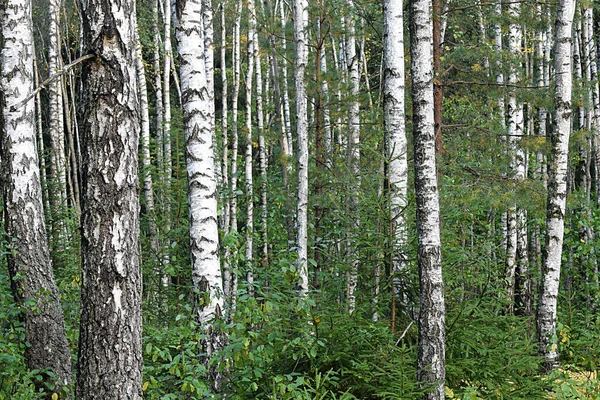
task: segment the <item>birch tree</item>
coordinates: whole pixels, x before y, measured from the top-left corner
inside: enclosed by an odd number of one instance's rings
[[[417,379],[421,385],[430,389],[424,396],[425,400],[444,399],[445,361],[445,314],[441,257],[439,201],[435,155],[435,138],[433,97],[432,10],[431,0],[412,0],[410,9],[412,92],[416,207],[417,206],[418,262],[420,286],[420,302],[417,371]]]
[[[63,112],[63,102],[61,84],[61,79],[54,79],[48,84],[49,94],[49,134],[52,146],[52,153],[51,174],[56,186],[55,194],[53,200],[54,207],[65,207],[67,198],[66,191],[66,173],[67,173],[64,142],[65,144]],[[60,19],[62,0],[50,0],[49,5],[49,37],[48,60],[48,68],[51,75],[57,73],[61,68],[61,62]],[[63,230],[65,226],[60,226],[57,228]],[[61,225],[60,219],[57,219],[57,223]]]
[[[141,118],[140,122],[141,126],[141,146],[142,166],[143,188],[144,193],[146,210],[148,218],[148,231],[151,246],[153,250],[157,252],[159,248],[156,223],[154,211],[154,202],[153,181],[151,171],[150,140],[150,125],[148,105],[148,98],[146,84],[146,76],[142,53],[141,44],[138,37],[136,43],[136,66],[140,107]]]
[[[230,209],[230,232],[235,235],[238,231],[237,212],[237,182],[238,176],[237,171],[239,134],[238,133],[238,105],[241,80],[241,26],[242,0],[236,0],[236,15],[234,27],[233,50],[233,76],[232,111],[232,133],[231,156],[231,181],[230,188],[231,192]],[[231,287],[230,300],[232,309],[231,314],[233,315],[235,309],[238,285],[237,265],[234,261],[230,267],[230,271],[225,278],[231,283],[227,286]],[[232,260],[236,260],[237,249],[232,255]]]
[[[246,244],[245,248],[246,268],[246,278],[248,285],[248,293],[252,296],[254,295],[253,254],[254,223],[253,184],[253,151],[252,122],[252,91],[254,74],[255,60],[257,53],[255,49],[256,31],[256,10],[254,0],[248,0],[248,10],[249,14],[248,29],[248,44],[247,48],[248,60],[248,66],[245,83],[246,97],[245,110],[246,108],[246,139],[245,162],[246,198],[247,198],[246,217]]]
[[[560,0],[556,20],[554,52],[555,86],[554,94],[555,98],[555,124],[550,137],[551,141],[551,159],[549,168],[545,247],[542,270],[542,279],[540,290],[537,314],[537,331],[539,347],[539,355],[544,358],[543,367],[546,372],[552,371],[558,365],[558,347],[556,336],[557,303],[561,265],[566,199],[568,147],[571,127],[572,111],[572,59],[571,55],[572,37],[572,27],[575,5],[575,0]]]
[[[179,57],[181,61],[180,72],[183,104],[186,160],[192,265],[192,276],[194,288],[200,293],[196,306],[196,314],[198,322],[206,334],[203,344],[206,355],[204,362],[215,390],[221,389],[223,377],[217,366],[209,365],[208,360],[225,345],[225,338],[223,333],[213,327],[213,321],[221,319],[224,302],[221,271],[218,246],[217,195],[213,142],[214,132],[214,108],[210,103],[214,102],[213,90],[207,77],[214,73],[212,65],[206,63],[206,43],[210,43],[213,39],[205,37],[212,32],[212,16],[207,2],[179,2],[177,6],[178,23],[176,30]]]
[[[384,5],[384,58],[385,62],[384,73],[384,113],[387,142],[387,157],[389,165],[390,211],[392,234],[394,239],[393,252],[393,288],[395,296],[402,296],[402,275],[405,270],[407,235],[405,218],[403,212],[407,204],[408,175],[407,152],[407,144],[404,120],[405,116],[404,106],[405,78],[404,56],[403,7],[402,0],[385,0]]]
[[[294,35],[296,43],[295,66],[296,112],[296,126],[298,142],[298,181],[297,214],[297,243],[298,253],[297,270],[299,274],[299,295],[304,298],[308,295],[308,171],[308,117],[305,72],[308,61],[308,51],[307,47],[308,5],[308,0],[294,0]]]
[[[352,231],[349,236],[355,236],[358,231],[360,220],[356,212],[358,205],[358,201],[360,182],[360,151],[359,147],[360,143],[360,110],[358,97],[360,88],[359,67],[359,58],[356,49],[355,26],[352,14],[345,19],[346,25],[346,38],[345,57],[350,87],[350,97],[348,115],[348,135],[347,158],[348,169],[352,174],[349,195],[348,200],[349,214],[354,216],[351,220],[351,225]],[[358,274],[358,249],[350,250],[355,247],[356,238],[350,237],[348,243],[348,251],[354,251],[351,262],[350,270],[347,275],[347,300],[349,313],[353,312],[356,306],[356,299],[355,292],[357,284]],[[354,12],[354,4],[353,0],[347,0],[347,4],[351,11]]]
[[[136,81],[136,13],[134,0],[126,0],[117,4],[107,0],[83,0],[81,6],[84,46],[84,52],[95,57],[84,64],[82,76],[83,97],[82,134],[83,161],[82,254],[81,308],[78,373],[76,391],[76,399],[142,399],[141,298],[142,283],[139,262],[139,223],[138,176],[139,108]]]
[[[525,178],[525,155],[520,145],[521,140],[524,134],[523,111],[523,105],[517,98],[516,92],[513,86],[508,93],[507,111],[508,119],[508,139],[509,155],[511,159],[511,169],[517,184]],[[506,264],[507,312],[511,315],[514,310],[515,276],[518,260],[518,248],[520,227],[524,224],[525,216],[520,208],[514,204],[509,207],[507,214],[507,239]],[[515,3],[508,4],[510,20],[508,44],[509,50],[516,60],[521,60],[521,43],[523,35],[521,26],[518,20],[521,4]],[[521,79],[520,62],[519,65],[511,65],[508,80],[509,85],[517,85]]]
[[[11,248],[7,253],[8,268],[15,302],[23,308],[26,347],[25,352],[27,367],[31,370],[45,371],[50,368],[55,378],[45,375],[45,381],[56,384],[55,392],[72,383],[70,356],[58,290],[55,281],[48,247],[37,153],[34,101],[29,94],[33,92],[34,64],[32,5],[31,0],[0,1],[0,15],[2,30],[1,74],[2,110],[0,130],[5,233]]]

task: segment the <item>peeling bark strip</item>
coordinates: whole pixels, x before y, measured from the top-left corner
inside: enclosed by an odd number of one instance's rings
[[[564,230],[565,206],[566,206],[568,146],[571,126],[572,110],[572,63],[571,54],[572,36],[571,32],[575,6],[575,0],[560,0],[558,8],[556,23],[554,52],[555,56],[554,65],[556,78],[555,95],[555,125],[551,137],[551,161],[549,169],[545,249],[544,253],[542,271],[542,283],[540,289],[537,317],[537,327],[539,346],[538,352],[540,356],[544,357],[544,370],[550,373],[558,364],[558,352],[556,338],[557,299],[559,286]]]
[[[413,79],[412,86],[415,183],[417,214],[418,248],[418,262],[420,282],[420,306],[418,344],[417,379],[428,391],[423,398],[427,400],[444,399],[445,361],[445,313],[442,275],[439,206],[435,152],[435,137],[433,105],[432,39],[431,0],[412,0],[411,5],[410,23],[411,29],[411,67]]]
[[[139,222],[138,175],[139,108],[136,83],[136,36],[135,5],[133,0],[114,2],[107,0],[81,0],[84,51],[96,56],[85,64],[82,72],[83,88],[82,143],[84,151],[82,172],[83,190],[82,229],[82,257],[81,316],[78,372],[76,392],[76,399],[142,399],[141,380],[142,361],[141,340],[141,275],[138,251]]]
[[[219,329],[213,329],[213,322],[221,318],[224,301],[218,244],[217,199],[216,177],[213,142],[214,120],[214,102],[212,82],[207,76],[213,74],[212,63],[206,63],[207,57],[212,60],[212,55],[207,53],[213,49],[205,44],[212,42],[212,16],[208,2],[190,1],[184,2],[178,1],[177,7],[179,19],[176,34],[181,65],[180,69],[186,149],[186,161],[192,261],[192,277],[194,286],[201,294],[196,308],[198,321],[205,332],[204,349],[206,356],[204,363],[207,368],[215,390],[220,390],[224,378],[218,366],[208,364],[209,358],[225,346],[226,339]]]
[[[34,102],[32,98],[17,109],[11,108],[11,104],[20,103],[33,91],[34,59],[31,7],[31,0],[5,0],[0,2],[0,15],[2,27],[2,62],[0,90],[2,94],[1,149],[5,228],[12,250],[8,256],[8,265],[14,297],[18,305],[28,305],[30,300],[35,300],[33,307],[27,306],[24,313],[25,339],[30,345],[26,350],[27,367],[31,370],[52,370],[56,378],[56,393],[63,387],[72,384],[70,356],[58,291],[55,283],[49,254],[43,209],[34,120]]]

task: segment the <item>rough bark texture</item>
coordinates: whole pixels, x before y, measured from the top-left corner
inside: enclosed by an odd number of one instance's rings
[[[225,338],[219,329],[213,329],[213,322],[221,318],[224,301],[218,244],[217,195],[213,142],[214,130],[214,108],[209,105],[214,101],[207,73],[214,73],[206,64],[205,38],[213,30],[206,27],[211,19],[201,18],[207,11],[199,1],[179,1],[177,5],[178,23],[176,33],[181,64],[180,70],[183,106],[184,127],[186,147],[186,165],[187,175],[193,285],[201,293],[196,306],[197,319],[206,334],[203,344],[206,355],[204,361],[215,390],[220,390],[223,378],[222,374],[215,365],[209,365],[208,360],[225,345]]]
[[[139,225],[138,176],[139,108],[136,83],[135,52],[136,28],[134,0],[127,0],[117,3],[106,0],[81,0],[84,51],[96,57],[84,64],[82,73],[83,89],[82,142],[84,151],[83,164],[82,256],[81,312],[78,374],[76,393],[76,399],[142,399],[141,382],[142,356],[141,341],[141,273],[139,265]]]
[[[572,37],[571,32],[575,6],[574,0],[560,0],[556,22],[554,55],[555,55],[554,65],[556,77],[555,96],[555,124],[551,137],[551,161],[549,170],[545,248],[544,252],[539,300],[537,316],[537,327],[539,346],[539,353],[544,359],[544,370],[548,372],[554,369],[558,364],[558,350],[555,338],[556,328],[557,302],[561,265],[567,183],[567,170],[568,148],[572,115],[572,68],[571,53]]]
[[[308,293],[308,268],[307,264],[308,250],[308,166],[308,121],[305,73],[308,60],[307,39],[308,11],[308,0],[294,0],[294,30],[296,43],[295,74],[296,96],[296,114],[297,120],[296,124],[298,141],[298,174],[297,233],[298,262],[297,267],[299,275],[299,292],[301,297],[306,297]]]
[[[388,150],[387,154],[389,166],[390,214],[393,239],[392,255],[393,287],[395,296],[403,296],[402,283],[407,280],[402,275],[405,271],[407,236],[405,217],[403,213],[407,203],[408,174],[407,153],[407,144],[405,126],[404,96],[405,90],[405,80],[403,26],[403,0],[385,0],[384,5],[384,57],[385,61],[384,102],[384,116]]]
[[[36,136],[33,99],[13,109],[13,104],[20,104],[33,90],[34,68],[33,37],[30,0],[0,1],[0,16],[2,27],[1,103],[3,112],[0,118],[1,134],[2,179],[5,231],[12,248],[8,255],[8,267],[15,301],[24,307],[25,340],[30,344],[25,353],[28,369],[38,369],[45,372],[51,369],[56,378],[57,390],[72,383],[70,356],[58,291],[54,278],[48,247],[36,144]],[[46,375],[47,381],[53,381]]]
[[[439,209],[439,201],[435,154],[435,137],[433,103],[432,39],[431,0],[412,0],[411,5],[411,63],[412,77],[414,154],[416,203],[417,207],[418,263],[420,282],[420,304],[418,346],[417,378],[423,387],[427,387],[429,391],[424,395],[424,400],[444,399],[445,361],[445,313],[442,272]]]

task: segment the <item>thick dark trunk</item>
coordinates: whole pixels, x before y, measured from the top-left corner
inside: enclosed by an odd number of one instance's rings
[[[83,84],[82,146],[84,150],[82,182],[82,269],[79,359],[76,395],[77,399],[142,399],[141,383],[142,355],[141,346],[141,275],[138,251],[139,222],[138,175],[139,108],[136,89],[135,48],[135,3],[131,0],[122,1],[119,7],[108,0],[90,0],[82,4],[84,51],[97,56],[84,65],[82,74]]]

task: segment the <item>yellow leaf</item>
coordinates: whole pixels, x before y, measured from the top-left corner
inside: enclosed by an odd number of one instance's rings
[[[149,381],[146,381],[143,385],[142,390],[145,391],[146,391],[149,385]]]
[[[53,400],[58,400],[58,395],[57,393],[53,393],[51,397],[52,399]]]
[[[446,386],[444,387],[445,395],[449,398],[454,398],[454,394],[452,389]]]

